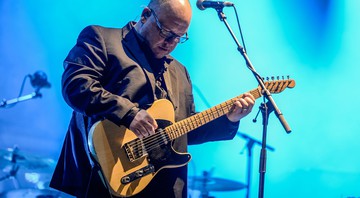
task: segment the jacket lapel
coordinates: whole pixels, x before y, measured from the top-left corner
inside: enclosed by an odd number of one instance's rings
[[[143,52],[140,48],[139,44],[135,35],[134,32],[129,32],[131,31],[135,31],[132,26],[134,24],[130,23],[123,28],[121,29],[123,30],[122,34],[123,40],[122,38],[123,46],[124,46],[130,51],[132,55],[136,60],[136,61],[142,68],[145,74],[151,85],[153,93],[155,93],[155,80],[153,72]]]
[[[123,31],[122,35],[123,39],[123,45],[131,52],[132,56],[136,59],[137,63],[141,66],[151,85],[153,93],[155,93],[155,80],[154,73],[145,56],[145,55],[142,50],[141,50],[134,32],[130,32],[130,31],[134,31],[132,25],[134,24],[130,23],[122,29]],[[177,92],[176,88],[177,87],[172,85],[172,82],[176,82],[176,73],[175,69],[171,63],[174,60],[168,56],[167,57],[167,58],[164,65],[166,69],[163,75],[169,99],[173,104],[175,109],[177,105],[177,102],[173,94]],[[154,94],[154,98],[155,100],[155,96]]]
[[[172,81],[173,82],[176,82],[176,71],[174,65],[171,64],[172,60],[173,59],[168,58],[166,62],[165,60],[165,67],[166,69],[163,75],[164,77],[165,84],[167,89],[167,92],[169,99],[173,104],[175,109],[176,109],[178,104],[176,100],[176,96],[175,98],[173,92],[177,93],[177,86],[173,85]]]

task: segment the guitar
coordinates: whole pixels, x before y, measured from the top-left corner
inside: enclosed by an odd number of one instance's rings
[[[229,112],[230,108],[237,99],[243,97],[240,95],[211,108],[175,123],[174,118],[175,118],[174,109],[172,103],[165,99],[161,99],[154,102],[147,112],[156,119],[159,127],[153,135],[140,139],[131,131],[124,126],[119,126],[106,119],[95,123],[91,128],[88,138],[88,144],[92,155],[100,166],[104,179],[112,194],[116,196],[129,197],[139,193],[146,187],[159,171],[166,168],[175,168],[185,166],[190,160],[192,156],[188,153],[179,153],[172,148],[171,141]],[[296,85],[293,79],[264,82],[266,87],[272,93],[280,93],[286,88],[292,88]],[[262,89],[259,87],[249,92],[257,99],[262,96]]]

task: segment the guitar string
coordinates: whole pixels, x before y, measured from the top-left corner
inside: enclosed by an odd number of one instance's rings
[[[190,129],[191,130],[196,128],[196,127],[191,128],[189,124],[195,125],[197,125],[198,120],[201,124],[201,119],[202,117],[205,121],[207,123],[206,119],[209,118],[214,119],[220,117],[219,112],[222,111],[224,116],[224,109],[229,110],[231,104],[226,104],[237,99],[238,97],[242,97],[240,96],[234,98],[229,100],[230,101],[226,101],[224,106],[219,105],[221,109],[216,109],[217,106],[214,107],[205,111],[201,113],[206,115],[199,117],[194,116],[194,121],[187,122],[190,123],[188,124],[187,124],[180,121],[180,122],[176,123],[176,125],[180,125],[178,130],[169,131],[170,135],[176,131],[180,131],[180,134],[173,134],[174,136],[173,140],[174,139],[184,134],[179,130],[183,129],[189,131],[186,127],[190,127]],[[140,139],[136,139],[136,141],[130,142],[129,143],[133,148],[133,152],[139,153],[139,151],[141,151],[145,150],[145,152],[151,151],[153,149],[166,143],[161,139],[161,140],[158,140],[159,136],[161,136],[160,132],[156,134],[160,134],[160,135],[156,135],[155,134],[146,138],[141,141]],[[169,141],[170,139],[166,133],[167,138],[166,141]],[[214,117],[214,113],[219,114],[215,116]],[[210,113],[205,114],[206,112],[207,111]],[[186,125],[181,125],[184,124]]]
[[[153,135],[146,138],[142,141],[140,139],[136,139],[132,144],[130,143],[133,147],[134,152],[138,154],[141,150],[141,154],[146,154],[153,149],[160,146],[165,144],[166,142],[170,142],[171,138],[169,137],[169,134],[174,134],[172,139],[174,139],[184,134],[186,134],[181,132],[181,130],[189,131],[194,129],[198,127],[197,125],[197,121],[201,122],[201,118],[203,118],[204,119],[206,123],[210,121],[206,121],[207,118],[215,119],[219,117],[220,117],[219,112],[222,111],[224,116],[224,109],[229,110],[230,106],[229,104],[226,104],[227,103],[234,100],[238,98],[239,96],[225,102],[225,104],[226,105],[222,107],[220,103],[220,109],[216,109],[217,106],[206,111],[201,114],[205,114],[204,116],[191,116],[195,119],[193,121],[185,122],[178,122],[177,125],[181,125],[175,130],[170,130],[168,135],[165,130],[164,129],[165,133],[161,132]],[[256,98],[260,97],[262,95],[256,90],[258,89],[256,89],[249,92]],[[159,140],[159,136],[162,136],[165,135],[165,140],[164,142],[163,138]],[[191,127],[190,125],[194,125],[195,123],[195,127]],[[214,116],[214,113],[216,113],[219,115]],[[176,131],[180,132],[180,134],[175,133]],[[190,127],[190,130],[187,128]],[[207,114],[204,113],[208,112]]]
[[[225,105],[224,107],[218,110],[216,110],[216,113],[219,115],[213,116],[215,115],[209,116],[208,114],[214,114],[214,111],[211,112],[207,114],[205,114],[205,116],[201,116],[204,118],[202,118],[198,116],[194,116],[194,120],[192,122],[191,119],[187,122],[180,121],[174,125],[180,125],[181,126],[177,128],[181,128],[181,129],[185,127],[187,131],[188,130],[192,130],[199,126],[196,125],[200,119],[200,124],[202,119],[204,119],[203,120],[209,117],[210,118],[216,117],[220,117],[219,112],[222,111],[224,115],[224,109],[228,109],[227,105],[226,107]],[[143,143],[146,144],[147,144],[154,139],[150,137],[158,138],[153,135],[147,138],[143,139]],[[192,127],[188,125],[193,125],[193,127]],[[187,127],[190,127],[190,129],[187,129]],[[176,131],[180,131],[178,130],[173,130]],[[172,126],[174,126],[173,125],[169,125]],[[180,135],[182,135],[181,132]],[[195,127],[194,125],[195,122]]]
[[[201,114],[204,114],[204,116],[193,116],[194,120],[187,122],[179,122],[175,124],[177,125],[181,125],[175,130],[170,130],[168,133],[173,134],[174,138],[172,139],[174,139],[184,134],[181,130],[190,131],[198,127],[199,127],[197,123],[201,123],[199,124],[202,125],[201,120],[204,120],[205,122],[206,123],[223,115],[227,112],[228,112],[230,108],[229,104],[224,105],[226,106],[221,106],[221,104],[219,109],[216,108],[216,105],[213,109],[209,109],[207,115],[206,113],[205,115],[206,111]],[[143,139],[142,143],[140,139],[129,144],[134,147],[134,152],[138,152],[144,150],[142,145],[140,144],[143,143],[148,150],[152,150],[154,148],[159,146],[159,143],[163,143],[162,139],[158,141],[157,140],[162,134],[163,133],[158,133],[161,135],[154,135],[150,136],[147,138]],[[170,139],[167,134],[165,134],[167,137],[166,141],[170,141]],[[176,134],[175,131],[179,131]],[[138,147],[141,146],[141,148]]]
[[[137,144],[135,142],[135,146],[133,143],[133,152],[135,152],[137,154],[141,153],[139,152],[145,150],[145,152],[148,152],[155,148],[164,144],[165,144],[165,141],[162,139],[159,140],[158,138],[164,134],[167,142],[170,142],[170,138],[168,134],[161,132],[163,133],[156,133],[160,135],[156,135],[150,136],[146,139],[148,140],[143,141],[143,143],[142,145],[140,139],[136,140]],[[188,127],[185,125],[180,126],[181,129]],[[185,130],[187,130],[186,128]],[[170,132],[171,134],[171,131]]]
[[[173,134],[174,138],[171,138],[175,139],[185,134],[181,132],[181,130],[190,131],[200,126],[197,125],[198,121],[201,125],[201,119],[202,117],[205,122],[206,123],[210,121],[206,121],[207,118],[215,119],[221,116],[225,114],[224,109],[228,111],[231,105],[226,103],[232,102],[243,95],[243,94],[239,96],[224,102],[225,106],[217,105],[221,108],[220,109],[216,109],[217,106],[215,106],[201,113],[206,115],[202,116],[190,116],[194,118],[194,120],[193,121],[185,122],[180,121],[174,125],[180,125],[177,130],[170,130],[169,133],[168,135],[164,129],[165,133],[161,132],[157,133],[142,140],[138,138],[128,143],[133,149],[133,152],[138,153],[140,151],[144,152],[145,150],[146,154],[153,149],[160,146],[165,144],[165,142],[169,142],[172,140],[170,139],[169,134]],[[256,89],[249,92],[252,94],[255,98],[257,98],[261,95]],[[163,140],[163,138],[159,138],[164,135],[165,135],[166,141]],[[180,133],[181,134],[176,134],[175,131],[179,131]],[[222,111],[222,115],[219,115],[219,112]],[[217,113],[218,115],[214,116],[213,113]],[[195,127],[191,127],[190,124],[194,126],[195,124]],[[190,130],[186,128],[190,126]]]
[[[169,131],[170,134],[173,134],[174,138],[171,139],[174,139],[186,133],[182,133],[181,130],[190,131],[198,127],[199,127],[197,123],[199,122],[201,127],[201,124],[202,126],[201,119],[205,120],[205,124],[206,123],[223,115],[225,114],[225,110],[229,111],[230,107],[233,103],[233,102],[243,95],[239,95],[241,96],[236,97],[225,102],[224,101],[225,106],[221,106],[221,104],[219,105],[209,109],[199,114],[203,114],[203,116],[190,116],[194,118],[192,122],[191,120],[188,122],[184,122],[180,121],[174,125],[180,125],[178,129]],[[160,139],[158,142],[158,136],[152,135],[145,139],[143,142],[147,151],[155,148],[159,146],[159,143],[163,143],[160,146],[164,144]],[[258,90],[257,89],[250,91],[252,95],[255,95],[255,97],[259,97],[260,94],[258,92],[254,92]],[[138,142],[137,143],[136,151],[143,150],[143,147],[144,146],[138,144],[142,144]],[[175,131],[179,131],[181,133],[179,134],[175,133]],[[195,127],[191,127],[190,125],[195,125]],[[219,109],[215,108],[219,106],[220,107]],[[206,119],[207,119],[210,118],[208,122]],[[219,114],[221,110],[222,114]],[[213,115],[216,113],[218,115]],[[137,147],[141,146],[141,148]],[[187,128],[190,127],[190,129]],[[169,139],[166,140],[169,141]]]
[[[160,132],[148,137],[143,139],[142,141],[138,138],[129,143],[132,148],[133,152],[138,154],[141,150],[141,152],[145,150],[146,154],[153,149],[157,147],[165,144],[165,142],[161,137],[164,133],[167,142],[171,142],[169,135],[166,133]],[[176,125],[180,125],[178,130],[170,130],[169,132],[170,134],[176,132],[174,131],[179,131],[182,129],[186,131],[189,131],[194,129],[198,127],[198,125],[196,124],[199,119],[201,123],[201,117],[200,117],[195,118],[194,116],[194,121],[186,123],[184,122],[179,121],[181,122],[176,123]],[[221,116],[219,111],[222,111],[224,116],[224,109],[227,110],[229,109],[229,105],[226,105],[221,108],[211,112],[202,116],[205,123],[210,122],[205,120],[209,118],[215,119]],[[174,134],[175,138],[179,137],[185,133],[180,132],[180,134]],[[196,127],[194,127],[191,129],[186,129],[189,127],[191,128],[190,124],[194,125],[194,122]],[[218,114],[215,116],[209,114],[214,114],[214,113]]]

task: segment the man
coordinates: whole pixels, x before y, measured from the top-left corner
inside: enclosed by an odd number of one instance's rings
[[[64,99],[74,110],[61,154],[51,182],[50,186],[78,197],[112,197],[107,189],[99,174],[99,168],[90,155],[87,139],[91,127],[98,120],[107,119],[116,124],[129,128],[135,135],[141,139],[155,134],[159,123],[145,110],[158,99],[169,99],[173,105],[175,113],[175,122],[193,115],[195,111],[190,78],[185,67],[168,54],[180,43],[185,42],[188,37],[187,32],[191,18],[191,8],[188,0],[152,0],[142,11],[141,19],[137,23],[131,22],[121,29],[90,26],[84,29],[80,34],[76,44],[64,61],[64,71],[62,81],[62,88]],[[176,139],[172,143],[173,148],[179,152],[187,152],[187,144],[197,144],[209,141],[232,139],[236,134],[240,119],[249,114],[254,104],[254,97],[250,94],[244,94],[244,97],[235,102],[227,114]],[[176,168],[170,168],[159,171],[146,188],[132,197],[172,197],[183,198],[187,196],[187,166]]]

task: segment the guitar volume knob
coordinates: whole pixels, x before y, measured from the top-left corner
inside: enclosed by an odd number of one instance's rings
[[[130,182],[130,177],[128,176],[126,176],[121,179],[121,183],[126,184]]]
[[[142,177],[144,172],[142,171],[144,170],[137,170],[139,171],[135,171],[137,172],[135,173],[137,177]]]

